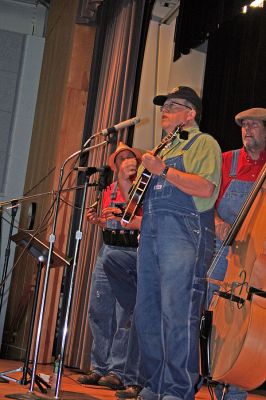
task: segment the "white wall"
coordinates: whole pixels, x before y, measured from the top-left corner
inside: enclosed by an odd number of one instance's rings
[[[171,63],[171,71],[170,71],[168,87],[170,89],[179,85],[188,86],[192,87],[201,97],[202,93],[205,69],[206,57],[207,44],[196,49],[192,49],[189,55],[184,55],[178,60],[174,63]]]
[[[189,86],[195,89],[198,94],[201,95],[203,86],[206,56],[206,44],[201,48],[191,51],[190,54],[183,56],[174,63],[173,60],[175,20],[169,25],[161,25],[154,21],[151,21],[146,46],[141,81],[137,115],[141,118],[141,123],[136,126],[133,145],[140,148],[151,149],[160,142],[161,135],[160,122],[160,113],[159,108],[153,105],[152,100],[155,95],[168,93],[174,87],[180,85]]]
[[[47,10],[44,6],[40,4],[34,5],[35,4],[20,3],[15,1],[5,0],[0,0],[0,29],[5,30],[42,37],[44,33],[46,22],[46,18]]]
[[[11,136],[11,142],[6,179],[5,192],[0,198],[0,202],[21,197],[23,192],[30,144],[33,125],[36,101],[44,47],[44,38],[36,37],[27,35],[26,38],[21,71],[17,91],[16,105],[13,117],[13,122]],[[0,276],[2,276],[4,261],[4,255],[9,233],[9,224],[3,220],[2,232],[1,255]],[[5,294],[0,317],[0,343],[1,341],[4,321],[8,297],[8,292],[10,280],[9,278],[5,286]],[[8,267],[8,272],[13,264],[14,248],[14,244],[12,244]],[[3,206],[3,216],[8,220],[10,220],[7,209]],[[15,220],[19,221],[19,212]]]
[[[21,197],[23,192],[25,178],[30,144],[33,125],[36,101],[44,47],[44,39],[39,37],[27,36],[26,38],[20,78],[17,90],[17,94],[15,111],[13,117],[13,121],[11,136],[11,141],[6,180],[5,191],[4,195],[0,197],[0,202]],[[9,224],[3,220],[2,233],[0,274],[2,276],[4,261],[4,255],[9,233]],[[8,292],[10,280],[9,278],[5,286],[5,294],[0,317],[0,343],[1,341],[4,321],[8,297]],[[14,244],[12,244],[8,270],[9,271],[13,264],[14,248]],[[9,220],[8,211],[5,206],[3,209],[3,216]],[[19,221],[19,212],[15,220]]]
[[[47,11],[45,7],[39,4],[37,5],[1,0],[0,3],[0,29],[12,32],[16,32],[26,35],[21,67],[16,89],[16,101],[12,117],[13,122],[10,134],[10,142],[5,189],[0,198],[0,202],[6,202],[12,199],[21,197],[23,192],[25,178],[35,110],[44,46],[44,35]],[[3,267],[5,263],[5,250],[8,242],[9,228],[9,224],[3,220],[2,225],[1,253],[0,268],[0,281],[3,273]],[[10,277],[5,284],[5,293],[0,318],[0,342],[1,344],[7,303],[10,280]],[[8,273],[13,264],[14,250],[14,244],[12,243],[8,266]],[[10,221],[7,208],[3,207],[4,212],[3,217]],[[19,212],[16,217],[17,222],[19,219]]]

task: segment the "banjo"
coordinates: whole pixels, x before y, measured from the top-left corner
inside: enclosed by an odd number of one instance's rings
[[[123,214],[122,219],[123,222],[127,223],[131,222],[131,221],[136,214],[138,208],[143,200],[145,193],[152,176],[152,175],[143,165],[139,167],[142,168],[142,172],[136,182],[131,189],[130,194],[129,200]],[[158,146],[153,149],[152,154],[155,156],[159,154],[161,150],[167,146],[172,144],[175,139],[180,132],[184,124],[182,123],[176,127],[174,131],[165,136]]]

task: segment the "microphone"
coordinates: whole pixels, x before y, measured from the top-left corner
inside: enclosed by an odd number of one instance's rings
[[[99,168],[93,167],[75,167],[74,170],[80,172],[85,172],[89,175],[97,174],[95,173],[98,172],[101,174],[104,174],[108,172],[110,168],[111,171],[111,169],[108,165],[104,165],[104,166]]]
[[[100,132],[103,136],[107,136],[120,130],[137,124],[140,122],[140,118],[139,117],[136,117],[129,119],[119,123],[109,128],[104,129]]]
[[[87,176],[90,176],[98,172],[99,172],[99,178],[98,182],[99,190],[101,191],[103,190],[112,183],[112,179],[113,175],[112,169],[107,165],[105,165],[105,166],[97,168],[98,167],[75,167],[74,170],[76,170],[80,172],[85,172]]]
[[[90,167],[86,166],[87,167],[75,167],[74,170],[76,170],[80,172],[85,172],[91,175],[98,172],[101,173],[106,173],[107,169],[111,168],[109,166],[105,166],[98,168],[94,167]]]

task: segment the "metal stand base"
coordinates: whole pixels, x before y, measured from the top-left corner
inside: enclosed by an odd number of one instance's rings
[[[6,379],[0,376],[0,383],[8,383],[10,382]]]
[[[5,383],[9,383],[9,381],[11,381],[17,383],[21,385],[26,385],[30,383],[31,382],[32,372],[30,368],[28,368],[25,372],[24,367],[20,367],[20,368],[14,370],[10,370],[2,372],[1,371],[0,378],[4,379]],[[47,393],[47,389],[51,386],[39,376],[35,374],[35,380],[36,384],[41,392],[43,393]],[[15,372],[23,372],[23,376],[22,379],[16,379],[9,376],[7,374],[13,373]],[[29,378],[26,376],[29,375]]]
[[[40,260],[37,265],[37,272],[36,283],[34,293],[33,304],[31,314],[30,326],[29,330],[29,334],[27,342],[25,359],[23,367],[18,368],[18,369],[0,372],[0,376],[6,380],[11,381],[17,383],[21,385],[27,385],[31,382],[32,376],[32,371],[29,367],[29,361],[31,344],[33,335],[34,323],[36,317],[36,313],[38,296],[39,289],[41,277],[41,273],[43,266],[43,264]],[[47,393],[47,389],[51,386],[35,373],[35,378],[36,384],[42,393]],[[7,375],[15,372],[22,372],[22,379],[16,379]]]
[[[9,381],[16,382],[18,382],[18,380],[14,378],[7,376],[7,374],[18,372],[21,372],[23,368],[21,367],[19,367],[19,368],[11,370],[7,370],[7,371],[0,372],[0,379],[3,379],[3,383],[9,383]]]

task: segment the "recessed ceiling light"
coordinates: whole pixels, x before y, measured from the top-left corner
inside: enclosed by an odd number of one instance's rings
[[[264,0],[255,0],[249,5],[252,7],[263,7]]]

